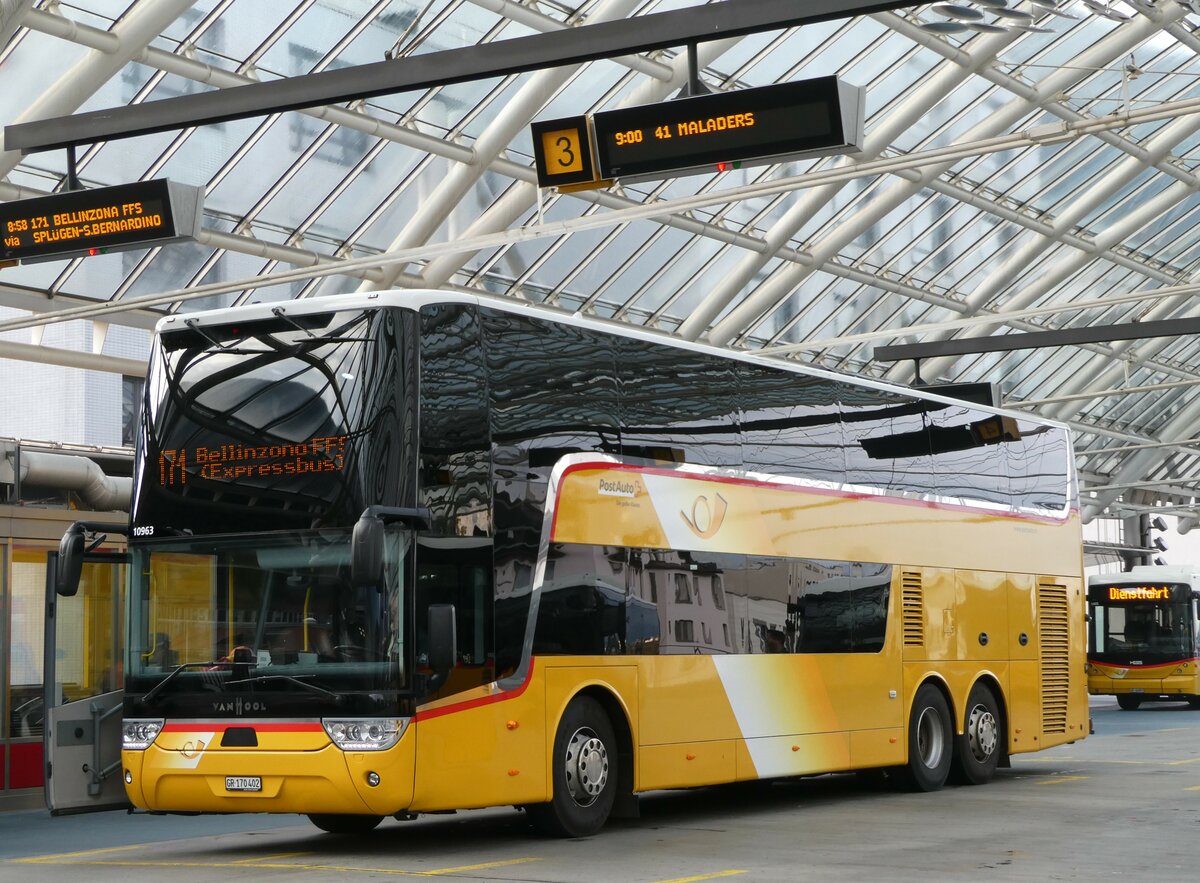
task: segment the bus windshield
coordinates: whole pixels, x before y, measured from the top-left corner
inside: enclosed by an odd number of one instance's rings
[[[1148,665],[1195,657],[1194,625],[1188,600],[1159,602],[1144,602],[1096,603],[1093,609],[1092,645],[1089,656],[1096,661],[1117,664]]]
[[[412,667],[406,651],[405,562],[412,535],[394,527],[388,533],[382,584],[355,588],[349,579],[350,530],[340,528],[250,535],[176,539],[136,545],[132,551],[134,580],[129,596],[129,642],[126,653],[127,694],[148,713],[168,706],[174,716],[207,716],[239,700],[259,717],[312,712],[319,706],[386,714],[396,707],[399,695],[409,687]]]

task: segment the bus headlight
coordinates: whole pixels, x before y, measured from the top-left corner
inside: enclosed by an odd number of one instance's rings
[[[143,719],[125,719],[122,725],[122,747],[126,750],[144,750],[152,744],[162,729],[164,723],[162,719],[153,720]]]
[[[326,732],[335,745],[345,751],[366,751],[383,750],[393,747],[400,739],[408,723],[408,719],[384,718],[368,718],[366,719],[323,719],[322,723]]]

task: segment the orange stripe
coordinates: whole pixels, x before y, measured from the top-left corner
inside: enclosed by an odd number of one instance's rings
[[[531,656],[528,670],[525,679],[520,686],[513,690],[485,696],[424,710],[418,709],[413,719],[414,723],[483,706],[517,698],[525,692],[531,681],[535,659]]]

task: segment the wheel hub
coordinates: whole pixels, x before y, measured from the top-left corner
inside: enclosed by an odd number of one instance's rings
[[[568,792],[578,805],[586,806],[594,802],[604,789],[608,779],[609,761],[607,750],[603,742],[593,730],[585,727],[577,730],[569,740],[566,751],[565,768]]]
[[[967,730],[970,748],[976,760],[982,762],[986,760],[995,752],[998,742],[998,727],[996,718],[989,709],[982,705],[976,705],[971,711],[968,717]]]
[[[924,708],[921,713],[918,720],[916,729],[918,754],[924,766],[929,769],[935,769],[940,765],[945,748],[944,739],[944,732],[939,715],[931,708]]]

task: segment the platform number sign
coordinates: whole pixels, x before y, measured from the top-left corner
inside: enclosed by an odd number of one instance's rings
[[[550,187],[585,183],[595,180],[592,144],[588,117],[582,116],[535,122],[531,127],[538,183],[539,187]]]

